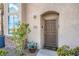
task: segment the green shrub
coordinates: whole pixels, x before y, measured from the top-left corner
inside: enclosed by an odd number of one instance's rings
[[[74,55],[72,51],[74,50],[70,49],[70,47],[66,45],[63,45],[63,46],[57,49],[57,54],[60,56],[70,56]]]
[[[12,40],[15,42],[16,46],[16,51],[15,51],[17,55],[23,55],[24,53],[24,49],[26,38],[28,33],[31,32],[30,27],[29,29],[29,24],[26,24],[25,22],[21,22],[23,23],[19,23],[21,24],[17,27],[19,28],[13,28],[12,31]]]
[[[0,49],[0,56],[6,56],[8,52],[5,50]]]
[[[78,56],[79,54],[79,47],[77,47],[73,49],[73,52],[75,56]]]

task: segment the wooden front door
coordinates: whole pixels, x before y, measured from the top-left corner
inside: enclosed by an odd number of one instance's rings
[[[54,49],[53,50],[57,48],[57,33],[56,24],[56,20],[45,20],[44,33],[44,48],[50,49]]]

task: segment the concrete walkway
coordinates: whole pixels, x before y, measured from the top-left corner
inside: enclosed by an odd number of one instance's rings
[[[57,55],[56,51],[54,51],[46,49],[40,49],[37,54],[37,56],[57,56]]]

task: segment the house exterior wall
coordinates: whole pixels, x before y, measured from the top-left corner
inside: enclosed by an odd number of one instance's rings
[[[38,43],[38,48],[43,48],[43,41],[44,41],[42,33],[41,23],[41,19],[40,15],[47,11],[55,11],[59,13],[59,18],[58,22],[59,26],[58,31],[58,47],[61,47],[63,45],[68,45],[72,48],[79,45],[78,41],[79,43],[79,4],[54,4],[52,3],[48,4],[50,3],[45,4],[47,3],[43,4],[42,3],[34,4],[30,4],[32,3],[26,5],[26,19],[27,21],[25,22],[29,23],[31,29],[31,33],[28,34],[28,40],[32,40]]]

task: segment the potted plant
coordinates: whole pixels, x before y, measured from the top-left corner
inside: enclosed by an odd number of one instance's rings
[[[16,54],[19,55],[23,55],[24,53],[24,45],[27,34],[28,33],[31,31],[29,27],[29,24],[24,23],[20,23],[20,25],[16,28],[13,29],[12,35],[12,39],[16,45]]]
[[[32,41],[30,42],[28,42],[28,48],[31,53],[35,53],[35,52],[37,49],[37,43],[36,43]]]

